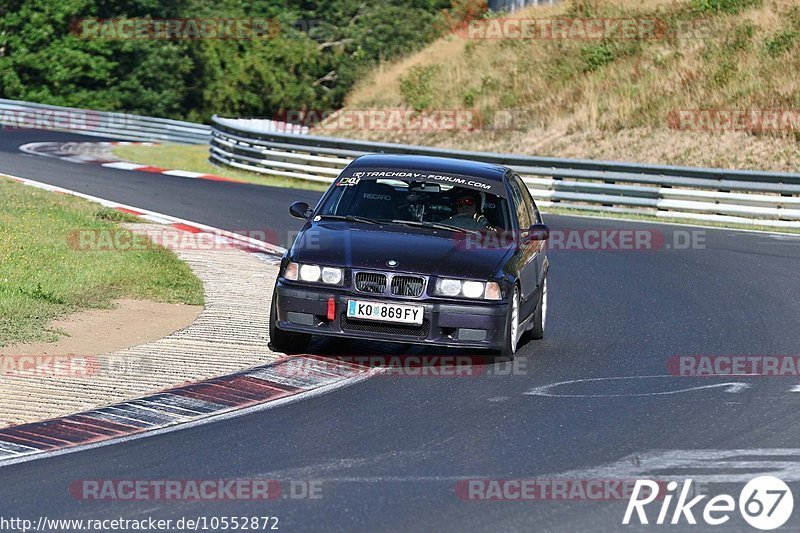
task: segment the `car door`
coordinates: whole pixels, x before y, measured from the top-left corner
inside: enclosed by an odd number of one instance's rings
[[[544,279],[546,263],[546,241],[533,239],[532,242],[535,246],[533,262],[535,263],[537,276],[536,286],[537,294],[540,286]],[[543,221],[533,198],[529,190],[519,176],[514,176],[515,180],[520,187],[526,204],[530,210],[530,217],[533,224],[543,224]]]
[[[508,180],[514,216],[518,226],[518,243],[520,251],[520,260],[518,265],[521,296],[521,318],[527,317],[535,308],[535,299],[530,296],[535,295],[538,284],[538,278],[536,260],[538,253],[538,242],[530,239],[529,230],[532,223],[530,202],[526,202],[527,190],[523,191],[524,185],[518,176],[514,175]]]

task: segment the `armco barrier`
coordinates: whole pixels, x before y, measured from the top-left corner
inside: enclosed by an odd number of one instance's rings
[[[86,135],[109,137],[126,140],[141,141],[162,141],[192,144],[204,144],[210,141],[210,126],[188,122],[120,113],[87,110],[10,100],[0,99],[0,128],[27,129],[38,129],[70,131]]]
[[[267,174],[328,183],[354,158],[366,153],[404,153],[469,159],[506,165],[518,171],[539,205],[628,214],[642,213],[665,217],[777,227],[800,227],[800,174],[653,165],[622,162],[565,159],[455,150],[317,136],[284,131],[272,124],[265,128],[262,120],[230,119],[213,116],[209,159],[215,163]]]
[[[558,206],[572,209],[614,212],[623,214],[644,213],[657,216],[778,227],[800,227],[800,174],[655,165],[621,162],[566,159],[456,150],[308,135],[306,128],[269,120],[212,118],[212,126],[174,120],[119,113],[95,111],[0,99],[0,128],[49,129],[128,140],[161,141],[195,144],[210,143],[210,160],[215,163],[262,173],[327,183],[332,181],[350,160],[365,153],[403,153],[462,158],[506,165],[518,171],[541,206]]]

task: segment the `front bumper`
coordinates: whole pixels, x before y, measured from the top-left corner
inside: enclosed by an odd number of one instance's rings
[[[277,325],[281,330],[319,335],[378,340],[426,345],[472,348],[498,349],[502,346],[505,333],[508,303],[504,302],[470,302],[436,299],[411,299],[352,293],[350,289],[295,285],[279,279],[276,286]],[[348,299],[354,299],[411,305],[420,305],[424,307],[423,326],[415,326],[350,319],[345,316]],[[335,310],[333,320],[328,320],[328,300],[334,298]]]

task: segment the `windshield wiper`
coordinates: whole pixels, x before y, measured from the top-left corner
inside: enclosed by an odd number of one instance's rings
[[[394,219],[390,221],[393,223],[411,226],[426,227],[424,228],[438,229],[456,232],[480,235],[480,231],[476,230],[467,229],[451,225],[440,223],[421,221],[415,221]]]
[[[368,218],[355,215],[342,215],[326,214],[324,215],[318,215],[322,218],[335,219],[339,220],[343,220],[351,222],[358,222],[370,224],[379,224],[383,221],[379,221]]]

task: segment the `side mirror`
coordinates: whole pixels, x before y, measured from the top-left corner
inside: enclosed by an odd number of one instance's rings
[[[299,219],[308,220],[311,216],[313,212],[310,207],[306,202],[299,201],[291,204],[289,211],[290,215],[294,217]]]
[[[528,239],[533,240],[541,241],[548,240],[550,235],[550,228],[545,224],[535,224],[530,227],[528,233]]]

